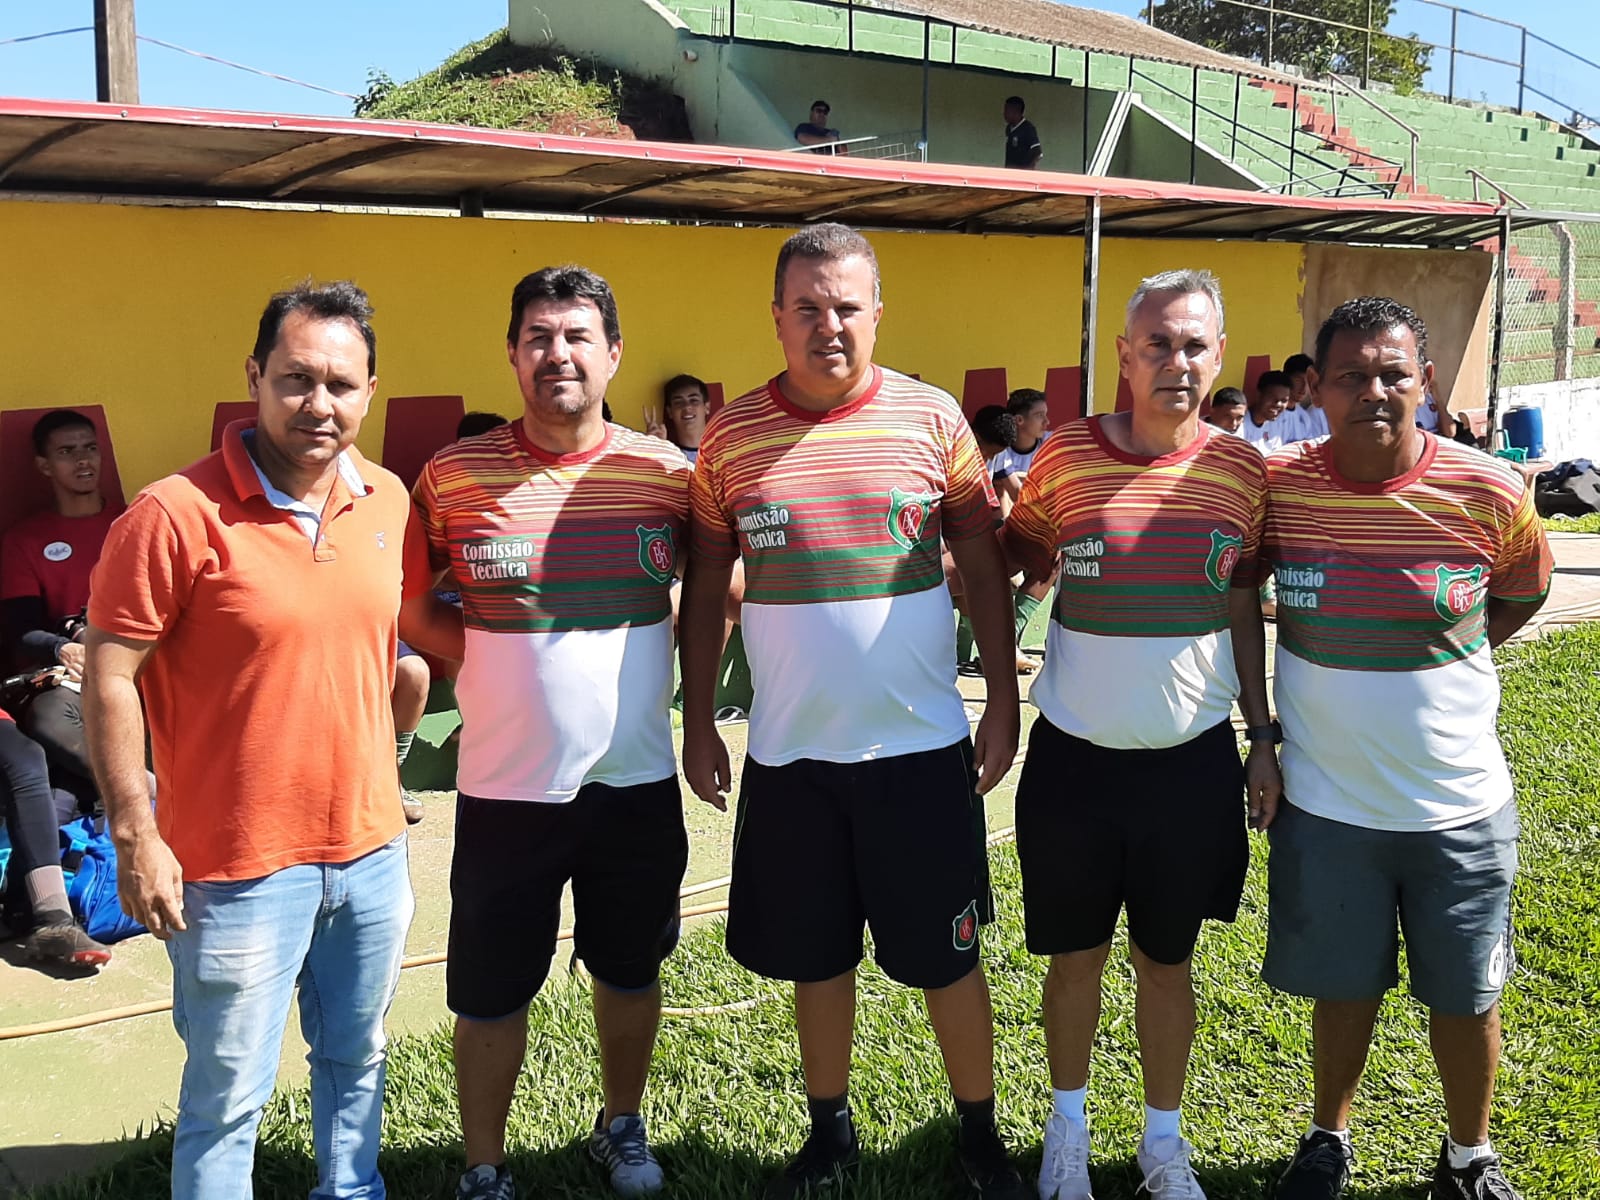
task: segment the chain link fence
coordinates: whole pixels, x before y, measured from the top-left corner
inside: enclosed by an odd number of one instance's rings
[[[1600,446],[1600,217],[1516,231],[1507,250],[1504,308],[1497,316],[1502,323],[1498,410],[1501,415],[1514,406],[1542,408],[1549,457],[1591,456]]]

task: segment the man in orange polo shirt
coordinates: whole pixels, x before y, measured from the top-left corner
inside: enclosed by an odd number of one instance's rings
[[[147,488],[112,527],[91,582],[84,705],[93,764],[119,854],[121,905],[167,944],[174,971],[174,1024],[187,1049],[173,1156],[174,1200],[250,1196],[256,1128],[275,1081],[282,1033],[295,985],[309,1054],[318,1197],[382,1197],[377,1161],[385,1062],[383,1020],[396,983],[412,908],[390,709],[408,496],[396,477],[362,458],[352,446],[375,389],[375,338],[367,296],[351,283],[306,284],[269,301],[245,370],[257,420],[229,425],[220,450]],[[145,715],[158,785],[153,813],[145,775]]]

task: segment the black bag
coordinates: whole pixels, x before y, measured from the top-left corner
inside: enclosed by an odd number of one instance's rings
[[[1537,477],[1534,499],[1537,512],[1543,517],[1562,515],[1575,517],[1600,512],[1600,474],[1587,459],[1560,463],[1556,468]]]

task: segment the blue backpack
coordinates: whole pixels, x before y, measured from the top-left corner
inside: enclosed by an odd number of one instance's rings
[[[103,944],[110,944],[147,932],[146,928],[122,911],[118,898],[116,852],[109,831],[97,830],[93,816],[84,816],[60,828],[63,851],[62,868],[67,877],[68,899],[73,912],[91,938]]]

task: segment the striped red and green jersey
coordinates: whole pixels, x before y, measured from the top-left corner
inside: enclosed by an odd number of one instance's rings
[[[464,721],[457,786],[468,794],[497,799],[565,800],[591,780],[621,786],[664,778],[674,772],[669,719],[672,641],[670,590],[687,524],[690,468],[677,448],[665,441],[608,424],[603,443],[587,453],[556,455],[534,446],[520,420],[443,448],[425,467],[413,491],[413,516],[407,536],[406,596],[429,591],[438,572],[448,568],[460,590],[467,632],[466,657],[455,689]]]
[[[1511,798],[1510,782],[1494,729],[1500,689],[1488,646],[1488,599],[1536,602],[1548,589],[1553,563],[1527,487],[1507,466],[1476,450],[1420,432],[1424,446],[1415,467],[1396,479],[1374,484],[1346,480],[1337,471],[1331,442],[1296,445],[1269,458],[1269,511],[1261,566],[1276,578],[1278,642],[1275,691],[1286,740],[1283,761],[1289,798],[1299,807],[1346,823],[1396,830],[1447,828],[1483,818]]]
[[[750,753],[771,765],[806,757],[845,762],[938,748],[964,738],[968,727],[955,683],[952,610],[941,561],[941,541],[991,535],[999,520],[989,475],[958,405],[948,394],[901,374],[875,367],[871,385],[857,400],[823,413],[793,405],[775,379],[730,403],[713,418],[702,440],[693,480],[692,550],[697,559],[724,566],[742,555],[745,571],[744,635],[756,693],[750,728]]]
[[[1229,628],[1229,588],[1253,578],[1265,509],[1266,482],[1263,458],[1250,443],[1202,424],[1184,449],[1154,457],[1134,455],[1113,444],[1098,416],[1058,429],[1036,457],[1002,534],[1009,556],[1036,577],[1046,576],[1059,555],[1060,567],[1045,664],[1029,695],[1043,714],[1066,732],[1112,749],[1165,748],[1188,740],[1228,717],[1239,687]]]

